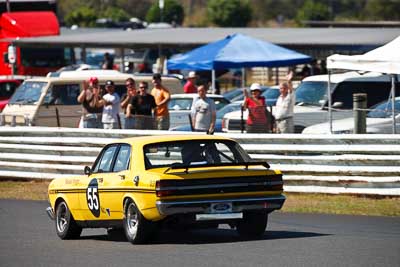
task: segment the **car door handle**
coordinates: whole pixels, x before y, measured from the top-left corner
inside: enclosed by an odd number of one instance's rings
[[[117,176],[120,176],[121,180],[124,180],[125,179],[125,175],[124,174],[120,174]]]

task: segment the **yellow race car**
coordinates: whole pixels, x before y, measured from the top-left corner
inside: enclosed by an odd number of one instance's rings
[[[48,194],[51,207],[47,207],[47,213],[55,222],[57,235],[62,239],[78,238],[83,228],[107,228],[110,232],[121,231],[131,243],[143,243],[154,237],[162,226],[178,227],[205,226],[217,226],[221,223],[226,223],[236,228],[241,236],[255,238],[263,235],[266,229],[269,213],[282,207],[284,200],[282,175],[280,171],[270,170],[267,162],[254,162],[236,141],[224,137],[205,135],[170,135],[162,136],[137,137],[119,140],[105,146],[99,154],[92,167],[85,166],[84,171],[85,175],[54,179],[49,185]]]

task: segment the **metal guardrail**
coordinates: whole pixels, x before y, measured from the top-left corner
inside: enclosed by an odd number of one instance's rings
[[[311,135],[289,134],[220,134],[239,141],[252,158],[269,162],[272,169],[280,169],[283,173],[285,183],[284,191],[293,192],[343,194],[363,194],[400,196],[400,135]],[[21,127],[0,127],[0,179],[52,179],[61,176],[83,174],[83,166],[91,165],[102,146],[115,139],[138,136],[151,135],[179,134],[179,132],[131,130],[76,129],[68,128]],[[193,134],[186,131],[180,134]]]

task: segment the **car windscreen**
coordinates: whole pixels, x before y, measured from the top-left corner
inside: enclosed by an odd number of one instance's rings
[[[277,89],[271,89],[267,90],[261,95],[265,97],[267,107],[268,106],[275,106],[278,98],[280,94],[280,91]]]
[[[216,109],[217,110],[219,110],[225,106],[230,103],[229,100],[225,99],[226,98],[221,98],[211,97],[211,99],[213,99]]]
[[[367,113],[367,117],[372,118],[388,118],[392,117],[392,102],[393,101],[389,100],[382,103],[380,103],[370,108],[372,109],[371,111]],[[398,99],[395,99],[395,116],[400,113],[400,98],[396,98]]]
[[[193,98],[189,97],[191,98],[171,98],[169,102],[168,103],[168,109],[171,110],[190,110],[192,105],[193,99]]]
[[[248,155],[246,153],[236,142],[228,140],[192,140],[190,141],[176,141],[151,144],[144,146],[144,154],[146,169],[165,167],[171,167],[172,165],[193,166],[217,166],[220,164],[231,164],[248,162],[250,160]]]
[[[297,88],[295,92],[296,94],[296,103],[301,103],[304,105],[310,105],[321,106],[323,101],[327,101],[327,97],[328,83],[324,81],[305,81],[300,84]],[[332,83],[331,82],[331,86],[332,90],[337,85]]]
[[[26,81],[18,87],[10,100],[9,104],[35,104],[38,102],[43,90],[47,86],[47,82]]]
[[[231,112],[240,110],[242,104],[240,103],[232,103],[225,106],[219,110],[217,111],[216,116],[217,119],[222,119],[225,114]]]
[[[224,93],[223,96],[228,99],[231,100],[236,97],[240,95],[243,95],[243,89],[241,88],[236,88]]]

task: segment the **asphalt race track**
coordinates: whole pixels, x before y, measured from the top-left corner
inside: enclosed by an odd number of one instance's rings
[[[240,240],[235,231],[224,225],[217,230],[200,230],[180,233],[167,231],[162,232],[160,237],[153,244],[141,245],[132,245],[125,240],[109,241],[104,229],[85,229],[80,240],[61,241],[56,235],[53,223],[45,213],[47,202],[7,200],[0,200],[0,266],[153,266],[265,266],[400,266],[400,218],[323,215],[273,213],[270,217],[268,230],[261,240]]]

